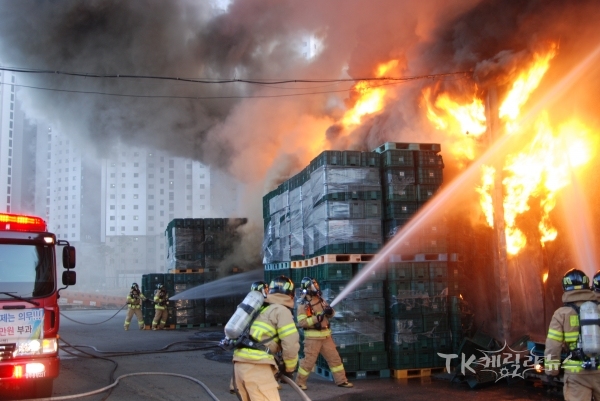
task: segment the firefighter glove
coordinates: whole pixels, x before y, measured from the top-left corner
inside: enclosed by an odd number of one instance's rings
[[[323,311],[324,315],[328,316],[328,317],[332,316],[334,312],[332,308],[330,306],[326,306]]]

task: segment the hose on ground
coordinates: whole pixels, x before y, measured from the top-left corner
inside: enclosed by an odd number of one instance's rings
[[[131,373],[120,376],[111,384],[105,387],[95,390],[89,392],[71,395],[46,398],[37,398],[34,400],[52,401],[67,400],[81,398],[101,393],[109,390],[118,385],[120,380],[130,377],[136,376],[155,375],[161,375],[179,377],[190,380],[200,385],[213,400],[220,401],[212,391],[201,381],[190,376],[180,374],[161,372],[141,372],[137,373]]]
[[[282,379],[294,389],[300,396],[303,401],[311,401],[311,400],[306,394],[293,380],[288,377],[282,374],[281,379]]]

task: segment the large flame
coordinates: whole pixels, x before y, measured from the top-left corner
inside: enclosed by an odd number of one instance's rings
[[[462,103],[452,99],[451,95],[445,92],[440,94],[432,101],[432,88],[426,88],[423,92],[423,102],[426,109],[427,117],[434,125],[436,129],[444,132],[444,134],[452,137],[451,145],[449,151],[458,162],[465,164],[473,160],[476,155],[476,141],[482,134],[486,132],[486,126],[485,109],[482,100],[472,95],[472,99],[467,102]],[[476,86],[473,90],[477,90]]]
[[[518,226],[518,217],[530,210],[531,202],[539,202],[541,213],[538,229],[541,243],[555,240],[557,233],[550,220],[549,214],[554,209],[558,192],[570,183],[572,172],[589,162],[594,154],[596,145],[594,138],[584,124],[575,120],[559,125],[557,129],[553,129],[547,112],[542,112],[532,126],[527,128],[517,126],[516,122],[523,107],[550,67],[551,60],[556,56],[557,47],[552,45],[544,52],[535,54],[530,65],[518,74],[501,104],[498,112],[506,132],[532,139],[521,151],[506,157],[502,173],[504,222],[507,250],[509,254],[516,254],[527,244],[527,238]],[[437,129],[443,130],[453,137],[458,133],[465,137],[467,133],[477,137],[487,131],[483,102],[475,96],[469,101],[455,101],[449,93],[441,93],[431,102],[431,87],[423,91],[428,118]],[[489,226],[494,226],[494,208],[492,194],[496,169],[489,166],[483,166],[481,185],[475,189],[479,194],[482,211]],[[474,142],[452,141],[451,153],[471,159],[475,157]]]
[[[357,101],[352,108],[346,111],[341,121],[344,127],[358,126],[361,123],[363,116],[372,114],[382,110],[385,104],[384,100],[386,92],[386,90],[378,80],[374,84],[369,81],[359,81],[352,89],[358,97]],[[375,71],[376,77],[383,78],[390,71],[397,67],[399,60],[392,60],[386,63],[378,65]]]

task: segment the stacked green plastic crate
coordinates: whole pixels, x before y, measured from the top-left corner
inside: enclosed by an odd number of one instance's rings
[[[395,240],[392,255],[387,261],[386,302],[386,334],[391,368],[397,370],[443,366],[444,360],[438,357],[437,352],[447,353],[452,350],[452,337],[448,323],[448,297],[449,287],[447,247],[447,229],[442,220],[419,227],[410,237]],[[392,240],[403,227],[434,195],[443,183],[443,160],[439,154],[440,146],[436,144],[386,143],[377,149],[381,156],[385,217],[383,225],[386,243]]]
[[[302,260],[321,255],[332,254],[374,254],[382,247],[381,220],[382,216],[380,175],[379,168],[379,155],[373,152],[343,151],[324,151],[318,156],[303,170],[263,197],[263,214],[265,230],[263,245],[264,264]]]

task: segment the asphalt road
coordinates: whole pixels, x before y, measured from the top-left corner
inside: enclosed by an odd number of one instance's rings
[[[128,332],[123,329],[125,311],[107,310],[63,310],[61,318],[61,374],[54,384],[53,399],[68,399],[77,399],[86,401],[105,400],[125,400],[129,401],[148,400],[207,400],[236,401],[236,396],[229,393],[229,382],[232,372],[231,353],[225,353],[213,345],[222,337],[222,329],[186,329],[155,331],[147,330],[137,330],[135,318]],[[449,400],[474,401],[563,399],[548,394],[545,390],[517,381],[510,384],[503,382],[495,385],[473,390],[466,385],[453,383],[443,377],[402,380],[390,378],[353,380],[355,387],[351,389],[338,388],[331,381],[311,373],[306,393],[313,401],[354,400]],[[281,400],[301,400],[289,385],[282,384]],[[109,391],[73,398],[74,395],[88,393],[110,385],[118,376],[123,378]],[[0,394],[0,400],[18,399],[18,394]],[[201,383],[211,390],[215,398],[210,396]]]

